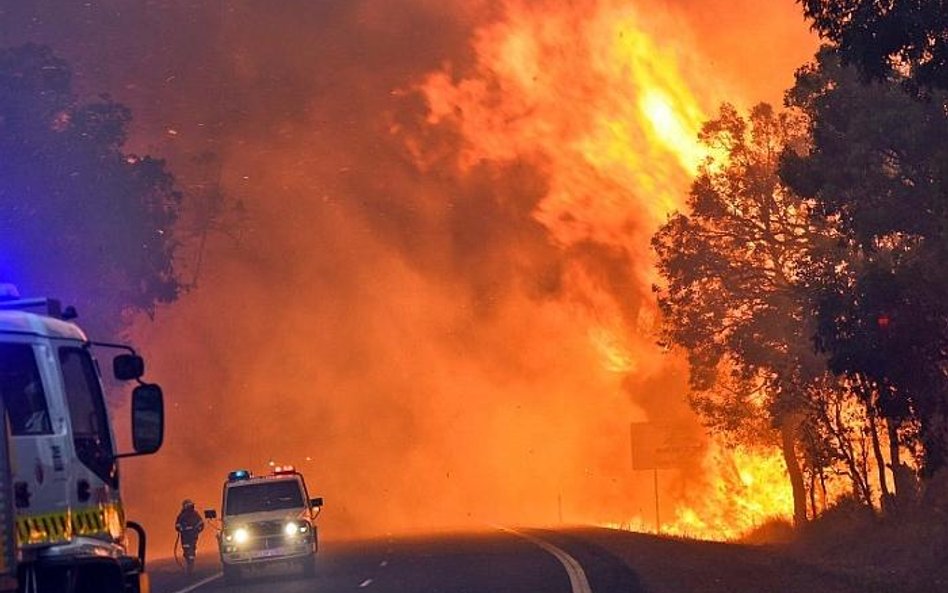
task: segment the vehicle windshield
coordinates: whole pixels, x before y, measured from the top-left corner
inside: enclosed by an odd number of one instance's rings
[[[118,468],[116,464],[109,427],[109,422],[103,394],[94,360],[86,349],[71,346],[59,348],[59,355],[63,384],[72,425],[74,445],[77,457],[100,478],[114,487],[118,487]]]
[[[225,505],[225,515],[236,515],[275,510],[299,508],[304,506],[304,500],[299,483],[295,480],[274,481],[228,488]]]

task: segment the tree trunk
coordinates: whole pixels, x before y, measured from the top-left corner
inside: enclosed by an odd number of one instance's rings
[[[816,501],[816,488],[817,476],[815,471],[810,471],[808,476],[809,478],[809,485],[808,489],[809,493],[810,515],[814,518],[818,516],[818,511]]]
[[[890,466],[893,476],[896,504],[901,506],[913,504],[917,494],[917,486],[913,472],[909,467],[901,462],[898,430],[902,421],[896,418],[886,418],[886,426],[889,445]]]
[[[880,442],[875,412],[871,405],[867,405],[866,409],[873,452],[876,463],[881,493],[881,506],[883,513],[890,511],[892,502],[886,474],[886,466]]]
[[[796,430],[797,424],[794,420],[785,418],[780,427],[782,446],[782,451],[792,489],[794,509],[793,523],[795,527],[801,527],[807,523],[806,498],[806,491],[804,477],[795,450]]]
[[[827,424],[837,442],[838,449],[837,453],[846,466],[853,486],[853,493],[856,498],[874,513],[875,509],[872,502],[871,488],[868,481],[868,474],[860,469],[860,459],[849,436],[842,414],[842,404],[838,401],[832,402],[834,416],[834,421]]]

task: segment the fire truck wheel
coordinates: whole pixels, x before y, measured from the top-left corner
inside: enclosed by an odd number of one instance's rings
[[[100,561],[84,561],[77,564],[74,593],[123,593],[125,589],[125,578],[118,563],[109,559],[104,559]]]

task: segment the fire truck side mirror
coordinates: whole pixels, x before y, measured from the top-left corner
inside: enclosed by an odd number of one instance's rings
[[[204,515],[205,519],[217,519],[217,515],[216,510],[212,509],[208,509],[204,511]]]
[[[134,354],[121,354],[114,357],[113,362],[113,373],[116,379],[123,381],[138,379],[144,375],[144,361],[142,357]]]
[[[322,507],[323,505],[323,498],[321,497],[318,497],[310,499],[310,502],[311,506],[316,507]]]
[[[132,442],[136,454],[143,455],[155,453],[161,446],[163,441],[164,425],[163,392],[157,384],[141,384],[134,389],[132,395]]]

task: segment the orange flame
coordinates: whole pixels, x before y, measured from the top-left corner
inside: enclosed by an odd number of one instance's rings
[[[588,239],[627,245],[629,219],[640,220],[639,208],[646,209],[648,231],[656,227],[671,210],[680,208],[689,177],[705,154],[697,141],[697,133],[713,101],[700,101],[679,65],[680,57],[673,47],[658,45],[647,30],[648,24],[632,6],[602,5],[590,15],[586,6],[568,6],[556,11],[533,3],[509,3],[506,19],[481,31],[475,45],[479,60],[475,74],[456,83],[448,70],[432,74],[422,85],[430,107],[429,122],[454,121],[460,128],[466,141],[465,164],[470,165],[482,160],[514,160],[526,157],[546,161],[551,188],[536,214],[564,246]]]
[[[674,504],[672,509],[659,511],[660,534],[723,541],[738,539],[771,520],[788,518],[792,515],[793,505],[792,493],[785,477],[786,469],[778,451],[739,447],[729,451],[713,440],[702,462],[701,486],[675,484],[686,491],[675,493],[675,487],[659,487],[659,507],[664,506],[670,494]],[[605,526],[642,532],[656,532],[655,517],[641,515],[624,522],[606,522]]]
[[[458,81],[449,67],[428,77],[421,86],[429,106],[429,124],[454,124],[464,140],[461,167],[470,167],[482,161],[513,161],[524,159],[537,163],[548,176],[549,190],[533,213],[564,251],[588,241],[606,245],[628,255],[639,290],[646,292],[656,279],[649,254],[648,239],[670,212],[681,208],[691,179],[708,152],[696,139],[701,126],[723,95],[704,84],[686,57],[697,53],[683,44],[680,24],[652,18],[627,3],[603,2],[549,6],[515,0],[506,4],[506,18],[481,30],[476,38],[477,63],[472,73]],[[705,487],[688,495],[679,494],[674,520],[664,523],[665,532],[723,539],[733,537],[774,516],[788,516],[793,508],[783,460],[776,451],[728,450],[712,443],[702,463]],[[655,312],[644,306],[633,319],[614,295],[610,296],[587,274],[573,269],[566,289],[577,306],[577,315],[587,320],[589,341],[606,370],[617,373],[655,373],[665,365],[653,344],[650,324]],[[677,45],[657,40],[680,39]]]
[[[703,86],[689,79],[680,64],[684,61],[681,49],[653,41],[664,34],[660,26],[645,19],[635,7],[609,2],[596,4],[596,11],[580,5],[549,7],[526,2],[509,2],[505,18],[479,31],[474,44],[478,59],[473,73],[457,82],[450,67],[430,75],[421,86],[429,106],[429,122],[434,125],[448,122],[459,129],[463,138],[462,167],[470,167],[481,161],[531,160],[546,173],[550,188],[533,213],[563,250],[589,242],[609,246],[628,257],[635,284],[628,289],[646,296],[656,279],[648,249],[648,239],[670,212],[681,207],[691,177],[705,153],[697,141],[697,131],[717,97],[698,98],[693,89]],[[617,372],[655,372],[661,368],[649,330],[654,313],[643,307],[632,316],[588,274],[572,270],[566,288],[571,300],[581,304],[576,313],[588,317],[590,343],[602,355],[604,368]]]
[[[152,52],[151,68],[84,68],[87,73],[135,71],[125,94],[133,103],[142,151],[158,138],[182,181],[214,183],[245,206],[250,223],[240,230],[241,245],[210,235],[200,287],[134,330],[168,396],[169,436],[165,454],[125,467],[128,507],[159,525],[175,516],[175,498],[196,497],[203,507],[219,504],[221,476],[234,467],[265,468],[269,458],[302,466],[314,491],[334,502],[322,523],[330,537],[502,522],[608,521],[649,514],[652,477],[630,475],[627,422],[660,418],[696,430],[683,402],[683,361],[662,355],[654,345],[650,237],[669,211],[680,207],[703,149],[694,141],[700,123],[722,99],[744,105],[775,92],[813,49],[800,42],[807,26],[785,17],[798,10],[794,2],[664,0],[643,9],[621,0],[510,0],[497,19],[500,2],[423,2],[354,2],[289,13],[240,4],[227,11],[189,7],[187,18],[168,12],[169,29],[224,41],[202,52],[198,44],[167,44],[187,65],[173,85],[163,75],[146,85],[137,72],[165,72],[164,52]],[[692,513],[706,523],[688,532],[709,537],[745,525],[723,511],[746,512],[759,491],[745,488],[730,456],[692,460],[694,472],[662,472],[663,508],[669,517]],[[484,179],[515,189],[501,167],[483,167],[474,191],[462,172],[490,163],[525,164],[529,192],[494,224],[492,210],[470,203],[491,192]],[[520,269],[495,287],[493,265],[470,272],[462,266],[486,255],[500,260],[495,269],[508,274],[513,257],[539,263],[542,298],[518,285]],[[392,90],[410,88],[415,82],[427,100],[429,130],[418,126],[418,101]],[[458,245],[457,234],[476,244],[486,228],[498,238],[498,245]],[[523,202],[535,205],[524,246]],[[170,550],[169,530],[155,530],[161,548]],[[441,53],[459,57],[432,73]],[[459,158],[461,171],[445,170],[447,158]],[[88,53],[89,45],[78,39],[76,55]],[[208,455],[209,441],[229,443]],[[781,29],[799,31],[793,39],[781,39]],[[746,92],[722,92],[725,83]],[[419,505],[418,491],[433,493]],[[216,35],[201,35],[212,22]]]
[[[786,467],[778,450],[757,450],[740,447],[728,450],[715,443],[709,450],[703,464],[705,475],[710,477],[710,487],[697,499],[687,500],[675,509],[675,519],[663,525],[663,533],[727,540],[736,538],[774,518],[786,518],[792,515],[793,507],[792,492],[786,477]]]

